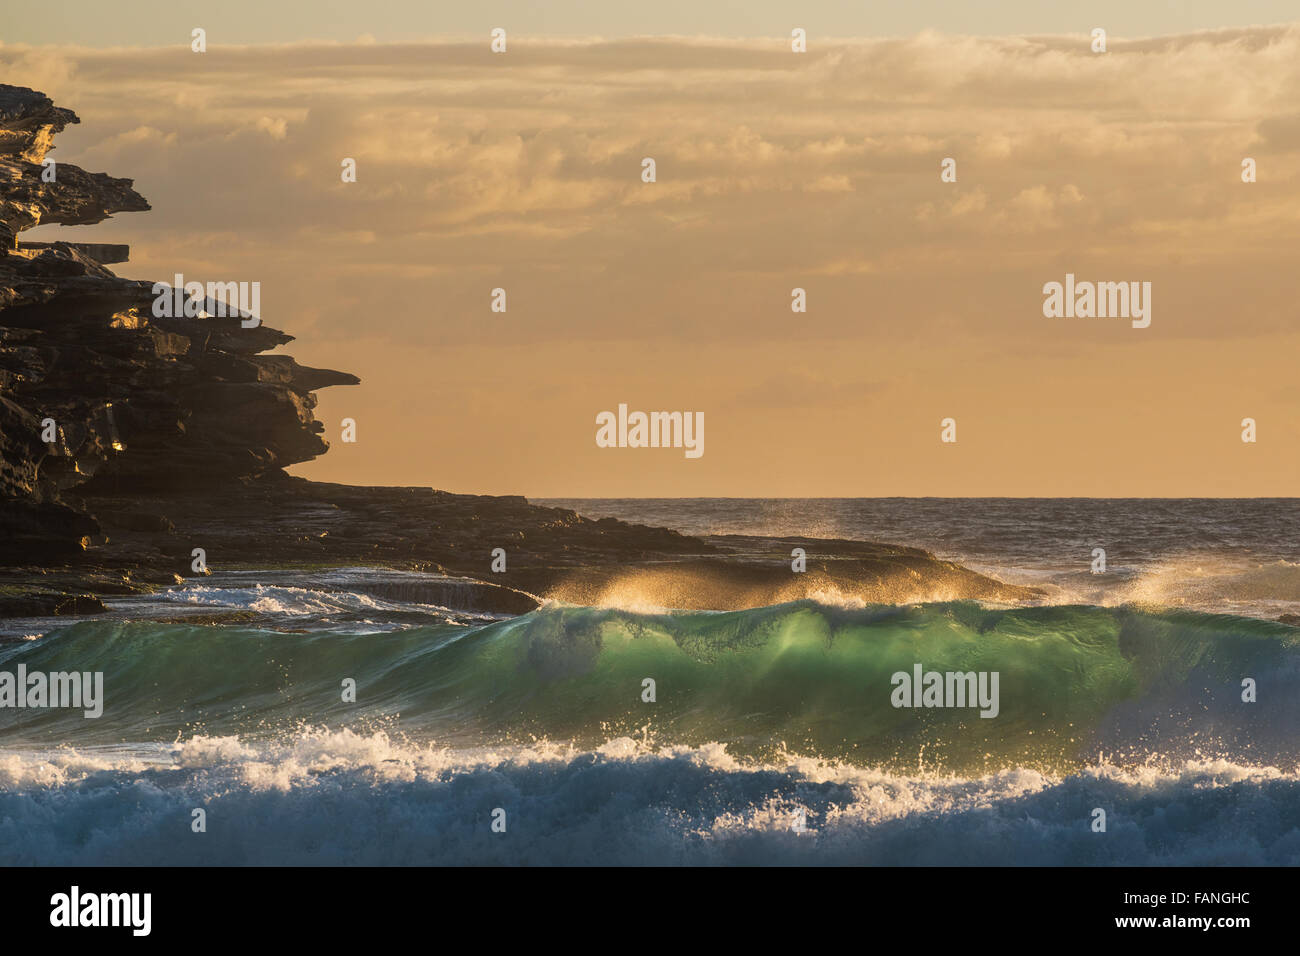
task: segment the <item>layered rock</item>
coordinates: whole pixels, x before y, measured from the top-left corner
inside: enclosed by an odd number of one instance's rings
[[[569,510],[533,506],[521,497],[455,495],[426,488],[358,487],[310,482],[284,474],[284,466],[316,457],[328,448],[313,414],[316,389],[359,381],[347,373],[301,366],[288,356],[262,354],[293,339],[280,330],[209,315],[211,300],[184,300],[194,317],[157,317],[152,283],[118,278],[107,267],[129,255],[123,244],[22,242],[16,236],[39,223],[95,223],[115,213],[150,208],[131,183],[58,162],[51,182],[43,164],[54,135],[78,118],[33,90],[0,85],[0,619],[102,611],[99,599],[180,582],[180,575],[244,569],[307,569],[360,566],[433,573],[418,580],[377,576],[363,582],[375,594],[430,603],[467,602],[478,608],[514,614],[535,606],[538,596],[577,603],[625,603],[690,608],[737,608],[810,597],[887,602],[957,598],[1021,599],[1033,592],[1003,584],[915,549],[863,542],[728,537],[705,539],[610,519],[592,520]],[[792,574],[789,556],[795,546],[808,553],[807,572]],[[507,552],[506,570],[491,567],[495,548]]]
[[[316,388],[359,382],[350,374],[300,366],[289,356],[260,354],[293,338],[261,324],[246,328],[239,316],[217,318],[195,309],[196,317],[155,318],[153,283],[117,278],[105,264],[125,260],[128,250],[120,244],[22,243],[16,236],[38,224],[93,224],[119,212],[149,210],[130,180],[85,171],[70,163],[43,164],[55,134],[79,118],[36,91],[0,85],[0,562],[65,559],[103,542],[98,522],[79,505],[85,493],[127,485],[135,490],[195,487],[252,479],[322,454],[328,448],[313,413]]]

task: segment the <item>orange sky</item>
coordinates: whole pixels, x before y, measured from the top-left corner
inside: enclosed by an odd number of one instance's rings
[[[318,479],[543,496],[1133,495],[1294,495],[1300,466],[1300,269],[1300,27],[1260,27],[1142,40],[1111,36],[1107,54],[1092,54],[1085,34],[1032,38],[921,33],[881,41],[813,38],[808,54],[791,54],[788,39],[519,39],[500,57],[483,42],[339,43],[144,50],[0,46],[0,80],[40,88],[82,116],[51,157],[134,179],[155,209],[91,227],[37,229],[28,237],[131,243],[130,277],[261,281],[264,320],[299,337],[286,349],[303,363],[352,370],[364,384],[320,393],[332,451],[295,472]],[[1042,286],[1069,273],[1081,279],[1152,282],[1153,322],[1044,318]],[[705,412],[706,451],[597,448],[595,416],[621,403],[637,409]],[[358,443],[338,442],[341,418],[357,419]],[[341,158],[357,158],[358,182],[340,182]],[[790,312],[791,288],[807,289],[808,313]],[[1241,419],[1257,419],[1259,443],[1240,441]],[[489,311],[492,288],[507,288],[508,312]],[[957,420],[957,444],[939,442],[942,418]],[[957,159],[957,183],[940,182],[941,158]],[[1257,159],[1258,183],[1241,182],[1242,157]],[[657,183],[640,181],[644,156],[657,159]]]

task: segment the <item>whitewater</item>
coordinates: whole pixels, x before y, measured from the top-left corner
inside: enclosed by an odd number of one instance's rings
[[[0,670],[104,672],[105,712],[95,721],[61,710],[0,711],[0,862],[7,864],[336,864],[1292,865],[1300,862],[1300,629],[1280,621],[1132,604],[1000,607],[964,602],[853,606],[811,600],[730,613],[551,606],[515,618],[295,586],[289,572],[268,585],[238,574],[118,602],[112,618],[65,623],[33,639],[0,644]],[[921,660],[929,669],[1001,673],[1001,714],[989,721],[968,710],[900,710],[890,705],[890,675]],[[206,624],[187,612],[216,609],[249,617]],[[1245,678],[1257,683],[1258,702],[1242,702]],[[1106,810],[1106,833],[1090,828],[1096,808]],[[197,809],[205,811],[206,832],[190,828]],[[646,677],[656,682],[653,702],[642,696]],[[341,691],[355,681],[355,702]]]

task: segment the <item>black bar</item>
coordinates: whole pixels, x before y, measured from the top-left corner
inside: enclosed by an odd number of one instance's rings
[[[468,938],[498,944],[511,935],[534,947],[546,938],[597,941],[596,931],[621,932],[604,940],[629,945],[689,930],[691,939],[741,939],[756,933],[771,943],[786,939],[805,948],[848,935],[872,946],[904,930],[923,950],[941,942],[976,945],[1025,933],[1049,933],[1053,944],[1081,939],[1131,940],[1142,945],[1200,937],[1231,946],[1257,932],[1284,933],[1295,918],[1288,908],[1295,873],[1285,869],[1146,869],[934,868],[864,869],[621,869],[245,868],[43,868],[0,870],[0,901],[7,943],[29,938],[101,940],[233,943],[262,938],[335,946],[352,939],[374,947],[382,938],[426,940],[433,949]],[[51,926],[52,900],[75,886],[81,894],[150,893],[148,936],[135,936],[132,927]]]

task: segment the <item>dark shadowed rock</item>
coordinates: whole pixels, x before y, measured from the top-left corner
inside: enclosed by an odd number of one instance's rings
[[[53,136],[78,117],[30,89],[0,85],[0,616],[28,617],[101,611],[96,595],[137,593],[212,569],[363,567],[427,572],[421,579],[379,574],[356,585],[378,596],[510,613],[526,613],[543,598],[574,602],[725,609],[810,597],[881,602],[961,598],[1015,599],[1033,595],[910,548],[861,542],[728,537],[697,539],[666,530],[531,505],[522,497],[457,495],[425,488],[355,487],[290,479],[282,469],[327,451],[314,411],[317,388],[359,384],[352,374],[298,365],[290,356],[262,354],[293,339],[261,323],[245,327],[240,314],[212,317],[219,306],[206,294],[178,317],[154,315],[154,282],[119,279],[106,265],[126,260],[126,246],[109,243],[19,243],[16,234],[41,223],[96,223],[118,212],[148,210],[132,182],[58,163],[53,183],[41,177]],[[789,551],[797,544],[808,552],[808,573],[792,574]],[[506,571],[492,571],[492,551],[507,551]],[[204,549],[209,569],[194,570],[193,549]]]
[[[20,246],[25,250],[53,248],[57,246],[67,246],[82,255],[104,265],[125,262],[129,260],[129,246],[125,244],[107,243],[52,243],[23,241]]]
[[[155,490],[207,485],[255,477],[322,454],[327,448],[313,413],[316,388],[359,382],[354,375],[300,366],[289,357],[258,355],[293,338],[261,323],[245,329],[240,317],[155,317],[153,282],[118,279],[104,263],[126,259],[124,245],[52,242],[24,244],[0,241],[0,501],[5,502],[0,528],[10,533],[2,547],[6,557],[77,556],[98,545],[80,503],[80,494],[124,487]],[[96,223],[115,213],[150,209],[130,182],[58,162],[48,183],[41,164],[55,134],[78,118],[36,91],[0,85],[0,239],[43,223]]]

